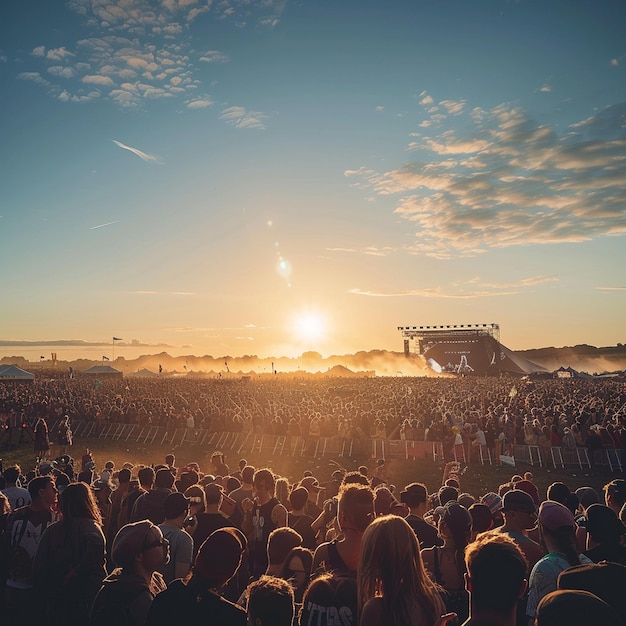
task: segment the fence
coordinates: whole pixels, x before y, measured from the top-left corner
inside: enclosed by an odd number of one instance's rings
[[[213,432],[202,429],[178,428],[171,429],[148,425],[88,422],[83,421],[74,423],[74,438],[97,438],[115,441],[132,441],[141,444],[168,444],[172,446],[190,445],[219,450],[232,450],[239,454],[255,452],[273,455],[306,456],[316,458],[366,455],[372,458],[413,460],[420,459],[430,459],[436,462],[444,460],[444,448],[442,442],[378,439],[351,439],[336,437],[303,438],[299,436],[263,434],[248,432]],[[624,450],[603,448],[595,451],[592,459],[586,448],[579,447],[572,449],[553,447],[544,452],[537,446],[515,445],[512,450],[514,462],[542,468],[564,469],[568,467],[590,468],[594,466],[608,467],[611,472],[622,471],[624,466]],[[476,463],[493,465],[497,461],[486,446],[481,446],[474,451]],[[463,446],[454,446],[453,458],[466,461],[465,450]]]

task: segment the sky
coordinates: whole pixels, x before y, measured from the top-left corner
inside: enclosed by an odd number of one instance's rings
[[[374,349],[402,351],[401,325],[498,323],[503,344],[514,350],[582,344],[609,346],[626,340],[626,3],[613,1],[387,0],[7,0],[0,3],[0,299],[0,356],[88,358],[101,353],[134,358],[140,354],[296,356],[311,349],[325,356]]]

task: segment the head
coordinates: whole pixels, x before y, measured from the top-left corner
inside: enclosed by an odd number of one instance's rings
[[[215,531],[202,543],[197,554],[193,570],[193,577],[198,587],[204,590],[215,588],[221,589],[236,573],[240,565],[245,546],[240,533],[235,528],[223,528]]]
[[[472,530],[473,536],[490,530],[494,524],[491,512],[485,504],[479,503],[474,503],[467,509],[472,519]]]
[[[443,506],[448,502],[458,500],[459,492],[457,488],[452,486],[444,486],[439,489],[438,496],[440,505]]]
[[[160,568],[169,561],[169,543],[163,536],[159,527],[147,520],[138,521],[124,526],[118,531],[113,541],[111,552],[111,560],[126,573],[146,572],[151,573]]]
[[[313,558],[313,553],[307,549],[299,546],[293,548],[286,557],[284,566],[280,576],[284,579],[290,581],[294,589],[298,592],[297,595],[301,598],[304,591],[309,582]]]
[[[137,476],[141,487],[146,490],[152,489],[155,479],[155,472],[153,468],[149,467],[144,467],[139,470]]]
[[[154,488],[157,489],[172,489],[175,480],[174,476],[170,470],[166,468],[158,470],[155,475]]]
[[[439,522],[439,533],[441,537],[446,538],[451,541],[456,549],[462,552],[469,541],[471,533],[472,521],[470,513],[456,501],[449,501],[443,508],[440,515]]]
[[[33,479],[28,483],[28,491],[32,501],[35,506],[48,509],[52,509],[56,504],[58,500],[58,492],[55,485],[55,481],[53,477],[48,475],[49,476],[40,476]]]
[[[206,503],[207,507],[215,506],[219,506],[221,504],[223,497],[223,491],[219,484],[214,483],[210,483],[204,486],[204,490],[206,498]]]
[[[377,518],[367,527],[363,535],[360,558],[357,570],[357,580],[359,605],[363,606],[368,600],[378,595],[385,597],[388,606],[392,606],[401,614],[409,615],[417,602],[421,605],[427,616],[434,618],[434,603],[433,599],[434,588],[424,568],[416,536],[413,530],[403,518],[392,515],[386,515]]]
[[[554,482],[548,487],[547,492],[547,499],[557,502],[567,506],[567,501],[570,494],[570,491],[566,484],[562,482]]]
[[[8,467],[4,470],[3,475],[7,485],[15,485],[21,473],[20,467],[17,465],[13,465],[15,466]]]
[[[284,579],[268,576],[262,576],[260,579],[250,584],[247,590],[248,602],[247,606],[248,622],[251,626],[291,626],[294,618],[295,609],[294,602],[294,594],[292,586]]]
[[[167,466],[173,467],[175,464],[175,455],[173,454],[167,454],[165,457],[165,462]]]
[[[626,480],[620,479],[615,479],[605,485],[603,489],[605,497],[605,504],[614,510],[618,514],[622,507],[626,502]]]
[[[67,486],[59,497],[60,509],[63,516],[63,524],[69,526],[74,520],[82,518],[87,519],[92,519],[101,525],[102,521],[101,514],[92,491],[85,483],[79,482],[67,484]]]
[[[304,487],[297,487],[293,489],[289,496],[289,502],[291,505],[293,511],[301,511],[305,506],[309,497],[308,490]]]
[[[522,597],[526,589],[526,575],[528,564],[523,554],[515,542],[505,534],[494,532],[488,532],[481,535],[467,547],[465,554],[466,574],[466,586],[471,595],[472,613],[477,610],[491,611],[504,616],[508,615],[514,610],[518,600]]]
[[[507,526],[514,529],[523,531],[534,527],[537,519],[537,508],[534,501],[530,495],[523,491],[517,490],[513,490],[506,493],[503,500],[503,511]]]
[[[587,518],[586,528],[592,541],[597,544],[609,544],[619,542],[623,535],[626,534],[626,527],[611,508],[600,504],[593,504],[586,510]]]
[[[600,498],[597,491],[593,487],[587,486],[583,486],[576,489],[575,493],[579,500],[581,507],[585,510],[593,504],[600,503]]]
[[[550,551],[554,551],[562,553],[567,559],[571,565],[575,565],[579,564],[578,553],[576,546],[574,533],[575,523],[573,515],[567,507],[557,502],[548,500],[542,503],[539,509],[538,518],[541,537],[546,548]]]
[[[205,490],[201,486],[197,485],[192,485],[185,490],[184,494],[189,500],[191,509],[195,512],[205,511],[206,507],[206,497]]]
[[[370,487],[354,484],[350,484],[341,486],[338,496],[338,507],[337,518],[340,526],[343,531],[361,533],[364,531],[374,518],[375,514],[374,509],[374,494]]]
[[[253,466],[245,465],[241,472],[242,480],[244,484],[250,485],[252,484],[255,472],[255,468]]]
[[[560,626],[564,624],[571,626],[587,626],[590,622],[590,616],[593,616],[592,622],[606,626],[620,626],[622,623],[620,618],[613,608],[597,596],[587,591],[571,590],[559,590],[546,594],[538,604],[536,616],[535,626]]]
[[[267,495],[271,498],[274,494],[275,490],[275,480],[272,471],[266,467],[255,471],[253,481],[253,488],[255,496]]]
[[[405,487],[405,488],[400,494],[400,501],[406,504],[411,511],[419,508],[427,509],[428,493],[426,486],[421,483],[411,483]]]
[[[190,500],[183,494],[179,492],[175,492],[168,495],[165,499],[163,505],[166,520],[171,521],[177,520],[181,522],[188,516],[190,507]]]
[[[268,561],[271,566],[282,567],[290,551],[294,548],[302,545],[302,536],[293,529],[289,527],[280,527],[275,529],[269,534],[267,547]]]

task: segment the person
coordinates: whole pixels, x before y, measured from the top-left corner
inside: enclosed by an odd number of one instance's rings
[[[37,466],[39,463],[47,458],[50,451],[50,443],[47,423],[43,418],[39,418],[36,423],[34,431],[34,452],[36,459]]]
[[[395,515],[385,515],[375,519],[364,531],[357,576],[358,600],[361,611],[360,626],[419,626],[423,624],[433,624],[446,612],[444,604],[435,586],[431,581],[423,565],[417,538],[413,530],[403,518]]]
[[[250,574],[256,579],[264,573],[268,565],[267,554],[267,543],[269,535],[275,528],[287,526],[287,509],[274,497],[275,480],[271,470],[267,468],[256,470],[253,480],[254,500],[247,498],[242,501],[242,508],[244,512],[242,528],[249,541],[250,562]]]
[[[267,550],[267,555],[268,565],[264,574],[271,576],[279,576],[284,569],[287,557],[291,550],[302,545],[302,537],[296,531],[289,527],[280,527],[273,530],[268,537]]]
[[[569,509],[561,503],[548,500],[540,505],[538,518],[540,535],[544,546],[548,553],[538,561],[532,569],[529,580],[529,587],[526,613],[532,623],[536,615],[538,604],[545,595],[557,589],[557,580],[560,573],[570,567],[583,563],[591,563],[590,559],[579,553],[576,547],[574,531],[575,523],[573,515]]]
[[[464,584],[465,564],[463,556],[470,539],[472,519],[470,513],[456,501],[451,500],[447,502],[440,513],[438,525],[439,536],[443,539],[443,546],[425,549],[421,552],[424,564],[428,570],[433,576],[436,583],[446,590],[444,598],[448,610],[456,613],[461,624],[467,618],[469,611],[469,598]]]
[[[10,504],[11,510],[15,510],[31,503],[31,497],[28,490],[18,484],[21,474],[21,469],[18,464],[6,468],[3,474],[5,481],[5,487],[1,490],[6,496]]]
[[[313,553],[308,549],[300,546],[291,549],[286,558],[282,570],[279,577],[286,580],[293,586],[294,598],[297,605],[301,605],[304,592],[308,586],[311,578],[311,570],[313,558]]]
[[[555,590],[544,597],[539,604],[536,618],[534,622],[534,626],[587,626],[590,622],[607,626],[622,626],[622,621],[614,609],[597,596],[587,591],[577,590]]]
[[[174,580],[165,591],[157,595],[149,610],[145,624],[149,626],[171,626],[175,624],[202,624],[206,626],[246,626],[246,612],[239,606],[225,599],[222,595],[223,588],[236,573],[241,563],[242,555],[246,548],[244,535],[235,528],[222,528],[213,532],[200,547],[191,573],[187,578]]]
[[[312,572],[320,570],[344,576],[356,577],[360,554],[362,537],[365,530],[375,517],[374,508],[374,494],[370,487],[356,484],[346,484],[341,487],[338,499],[336,516],[339,529],[343,535],[342,539],[322,543],[317,548],[314,554]]]
[[[229,466],[225,462],[225,455],[221,452],[217,451],[212,454],[211,459],[211,463],[213,466],[215,475],[223,477],[228,476],[230,473]]]
[[[414,531],[420,544],[420,549],[429,548],[443,545],[443,541],[438,535],[437,528],[424,520],[424,516],[429,508],[428,494],[426,486],[420,483],[410,483],[400,494],[400,501],[407,506],[409,513],[405,519]]]
[[[123,624],[127,626],[144,626],[150,606],[155,596],[165,590],[166,586],[162,576],[157,570],[165,564],[169,558],[169,545],[158,526],[146,519],[123,526],[116,535],[111,550],[111,558],[117,567],[104,581],[97,594],[91,610],[89,626],[110,626],[114,624]]]
[[[130,489],[126,497],[122,499],[121,508],[118,520],[118,529],[130,522],[135,502],[139,497],[153,489],[155,478],[155,470],[151,467],[140,467],[137,473],[138,484],[137,489]]]
[[[189,573],[193,560],[193,539],[183,528],[184,521],[188,517],[190,500],[181,493],[177,492],[168,495],[164,503],[165,520],[159,527],[165,539],[169,542],[170,552],[170,560],[159,569],[167,585],[177,578],[183,578]]]
[[[229,493],[229,497],[235,501],[236,505],[232,515],[231,516],[231,520],[235,526],[240,527],[243,519],[242,501],[248,498],[252,500],[254,498],[253,489],[253,480],[255,469],[253,466],[245,465],[240,471],[241,486]]]
[[[526,592],[528,563],[518,545],[508,535],[495,531],[490,531],[480,535],[476,540],[468,545],[465,552],[466,576],[466,587],[470,597],[469,617],[462,626],[516,626],[517,603]]]
[[[31,503],[10,513],[7,519],[6,541],[8,572],[5,591],[5,622],[14,626],[31,626],[40,622],[42,604],[35,601],[32,572],[32,562],[42,535],[48,525],[57,520],[58,493],[53,476],[40,476],[32,479],[28,484],[28,489],[31,499]]]
[[[66,455],[68,447],[71,447],[73,443],[73,434],[71,428],[69,415],[64,415],[61,419],[56,427],[56,437],[60,455]]]
[[[317,545],[315,536],[315,532],[312,528],[313,518],[305,514],[305,508],[309,495],[306,487],[296,487],[289,495],[289,502],[291,506],[291,510],[288,514],[288,522],[289,526],[299,533],[303,537],[302,546],[310,550],[315,550]]]
[[[599,504],[593,504],[586,511],[586,526],[588,534],[588,549],[582,553],[595,563],[607,561],[626,565],[626,547],[620,543],[626,532],[626,527],[619,519],[612,508]]]
[[[138,521],[146,519],[157,525],[163,522],[165,518],[164,502],[168,495],[173,492],[173,487],[175,478],[168,468],[162,468],[157,471],[155,475],[154,488],[147,492],[140,495],[136,500],[133,506],[131,517],[131,521]]]
[[[615,513],[619,516],[620,511],[626,502],[626,480],[622,479],[614,479],[605,485],[603,489],[605,497],[605,505],[613,509]]]
[[[288,582],[280,578],[263,575],[260,579],[250,584],[247,590],[248,600],[247,605],[248,625],[253,626],[292,626],[295,611],[294,602],[294,593]]]
[[[223,495],[222,487],[215,483],[210,483],[204,486],[204,511],[197,510],[195,517],[196,522],[193,528],[194,552],[194,558],[200,546],[213,532],[219,528],[234,526],[220,511]]]
[[[111,544],[120,527],[120,515],[123,501],[128,495],[130,490],[131,472],[130,468],[121,468],[117,475],[118,487],[111,493],[111,507],[108,528],[107,543]]]
[[[46,605],[47,625],[52,626],[82,626],[88,622],[90,607],[106,575],[105,562],[105,542],[100,513],[91,490],[85,483],[70,483],[59,497],[60,510],[62,519],[46,527],[41,537],[33,562],[33,584],[36,595]]]

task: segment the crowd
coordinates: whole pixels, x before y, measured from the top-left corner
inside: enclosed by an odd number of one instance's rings
[[[477,457],[479,447],[485,447],[497,463],[501,454],[512,454],[514,445],[537,446],[545,463],[553,446],[560,447],[566,453],[581,447],[588,449],[591,463],[602,448],[623,450],[626,445],[626,390],[622,382],[611,380],[521,380],[498,378],[380,378],[308,380],[248,378],[236,380],[176,379],[116,379],[101,382],[80,378],[38,378],[30,385],[0,385],[0,419],[6,428],[43,423],[50,429],[66,416],[75,424],[79,421],[147,424],[172,428],[186,428],[299,436],[311,440],[321,437],[337,437],[343,440],[385,439],[441,441],[449,458],[457,446],[469,463]],[[54,433],[58,446],[66,445],[61,434]]]
[[[5,467],[1,477],[0,567],[2,623],[11,626],[46,626],[103,625],[155,626],[191,623],[225,626],[430,626],[454,623],[475,626],[553,626],[597,623],[613,626],[626,625],[626,605],[622,597],[626,584],[626,481],[612,479],[600,493],[588,486],[573,491],[559,481],[540,494],[531,474],[517,475],[485,494],[464,493],[456,462],[447,464],[441,485],[428,487],[418,481],[397,489],[387,480],[383,464],[348,472],[339,466],[324,485],[309,471],[297,478],[276,475],[270,468],[254,468],[241,458],[236,468],[229,467],[223,454],[214,452],[210,468],[191,463],[179,468],[172,453],[152,466],[97,464],[88,451],[76,462],[67,453],[24,477],[19,466]]]

